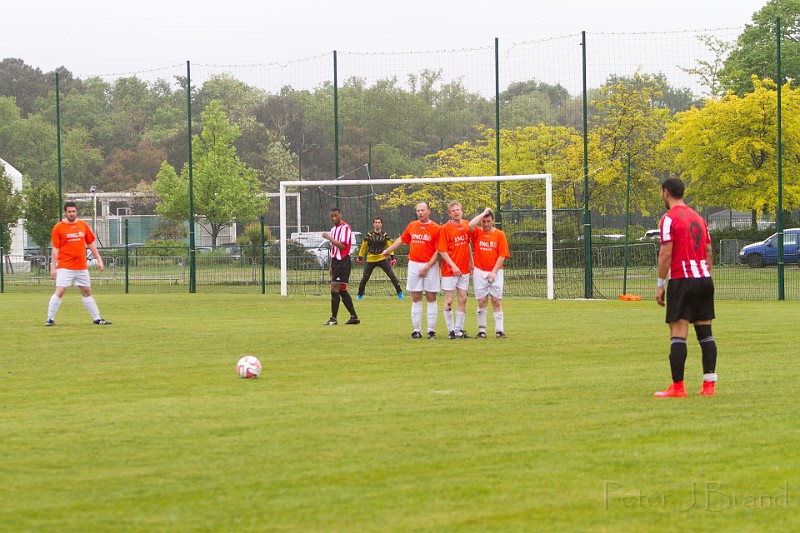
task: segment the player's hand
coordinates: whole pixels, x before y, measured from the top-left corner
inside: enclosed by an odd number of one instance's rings
[[[363,265],[363,261],[362,257],[358,257],[357,260],[358,265]]]
[[[494,272],[491,272],[487,273],[487,279],[488,283],[493,283],[496,278],[496,273]]]
[[[428,265],[421,267],[419,271],[419,276],[421,277],[425,277],[431,267],[427,266]]]
[[[323,232],[322,235],[323,238],[327,240],[330,240],[331,236],[329,232]]]
[[[104,264],[101,258],[98,257],[97,260],[97,267],[100,272],[104,271]]]
[[[55,279],[56,277],[56,269],[51,266],[50,271],[50,277],[51,279]]]
[[[394,267],[397,262],[397,259],[393,258],[390,261],[390,266]]]
[[[452,268],[452,271],[455,276],[461,276],[462,274],[461,270],[456,266]]]
[[[664,297],[665,291],[664,287],[658,287],[656,290],[655,298],[658,305],[663,306],[665,306]]]
[[[385,258],[389,258],[391,254],[391,252],[389,252],[386,250],[385,250],[380,254]]]

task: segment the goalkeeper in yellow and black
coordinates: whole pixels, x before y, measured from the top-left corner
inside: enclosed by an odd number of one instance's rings
[[[389,237],[387,233],[382,232],[382,219],[376,216],[373,220],[373,231],[368,233],[363,240],[358,256],[357,261],[359,265],[363,265],[363,257],[367,252],[367,264],[364,270],[362,278],[359,284],[357,299],[361,300],[364,295],[366,285],[371,276],[372,272],[376,267],[380,267],[387,275],[391,281],[400,300],[404,300],[404,296],[399,281],[392,268],[397,261],[392,252],[391,259],[383,257],[382,252],[391,245],[392,241]]]

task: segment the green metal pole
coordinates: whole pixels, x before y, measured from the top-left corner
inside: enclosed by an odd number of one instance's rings
[[[125,268],[125,276],[124,291],[127,295],[129,291],[129,265],[130,261],[129,246],[129,221],[126,217],[123,224],[124,230],[124,246]]]
[[[500,91],[499,68],[499,39],[495,37],[495,137],[496,159],[496,176],[500,176],[501,168],[500,135]],[[502,228],[501,195],[501,188],[499,180],[496,184],[496,212],[495,216],[498,227]]]
[[[339,131],[338,120],[339,116],[338,107],[338,78],[337,53],[334,49],[333,54],[334,95],[333,93],[334,105],[334,131],[335,165],[335,179],[338,179],[340,175],[339,164]],[[337,184],[335,190],[336,206],[339,207],[339,188]]]
[[[371,228],[371,222],[370,218],[371,214],[371,193],[370,186],[367,184],[366,204],[365,215],[365,223],[364,227],[368,229]],[[369,141],[368,146],[368,156],[367,169],[368,175],[371,180],[371,170],[372,148],[372,141]]]
[[[584,165],[584,241],[585,263],[585,288],[584,292],[585,298],[593,298],[592,266],[591,233],[591,213],[589,209],[589,185],[588,180],[589,176],[588,155],[588,108],[586,42],[586,32],[582,30],[582,71],[583,97],[583,131]]]
[[[193,144],[192,131],[191,91],[190,62],[187,60],[187,107],[188,129],[188,172],[189,216],[189,261],[190,265],[189,288],[190,293],[196,293],[196,250],[195,227],[193,196],[193,167],[192,150]]]
[[[6,225],[5,223],[0,223],[0,294],[4,292],[4,276],[5,264],[4,241],[4,233]]]
[[[630,215],[629,201],[630,199],[631,159],[630,153],[628,153],[627,158],[626,209],[625,207],[626,216],[625,237],[624,250],[624,264],[623,287],[623,294],[627,294],[627,278],[629,255],[629,237]]]
[[[784,285],[785,277],[784,252],[783,202],[782,194],[783,190],[782,177],[783,177],[782,158],[782,108],[781,87],[782,83],[781,54],[781,31],[780,18],[776,18],[776,32],[777,104],[777,167],[778,189],[776,218],[778,235],[778,300],[785,300],[785,289]]]
[[[265,294],[265,284],[266,280],[265,269],[265,243],[266,239],[265,234],[265,217],[262,215],[260,218],[260,232],[261,240],[260,247],[261,269],[261,290],[262,294]]]
[[[59,75],[56,71],[55,77],[56,89],[55,87],[56,97],[56,114],[57,136],[57,171],[58,193],[59,203],[56,215],[56,220],[60,220],[63,203],[62,176],[62,164],[61,141],[60,105]]]

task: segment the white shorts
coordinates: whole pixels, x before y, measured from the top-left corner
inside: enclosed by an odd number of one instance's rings
[[[91,285],[88,270],[72,270],[64,268],[57,268],[56,273],[56,278],[55,283],[56,287],[68,287],[73,285],[81,287],[90,287]]]
[[[469,286],[469,282],[470,274],[463,274],[460,276],[447,276],[442,278],[442,289],[446,291],[454,291],[457,289],[468,290]]]
[[[489,284],[487,277],[489,272],[474,268],[473,275],[475,296],[477,299],[481,299],[489,295],[497,299],[502,299],[503,294],[504,282],[503,269],[499,269],[493,282]]]
[[[408,275],[406,288],[408,292],[420,292],[424,291],[430,293],[438,293],[440,289],[440,267],[438,262],[432,266],[424,277],[419,275],[420,270],[427,264],[422,262],[408,261]]]

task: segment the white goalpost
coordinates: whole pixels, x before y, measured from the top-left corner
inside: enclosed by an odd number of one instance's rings
[[[286,188],[301,187],[340,187],[374,185],[385,185],[398,186],[408,184],[420,184],[445,183],[526,181],[541,180],[545,181],[546,233],[546,285],[547,299],[554,299],[553,227],[552,178],[552,174],[529,174],[531,175],[454,177],[434,178],[377,179],[341,180],[291,181],[281,181],[279,192],[280,214],[280,264],[281,296],[288,296],[287,239],[286,200],[288,193]]]

